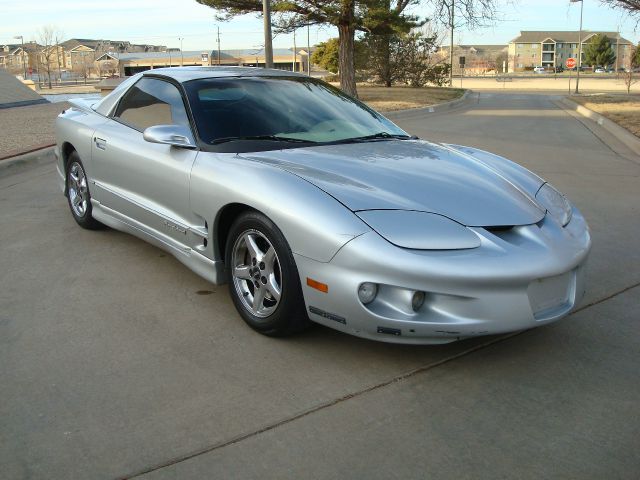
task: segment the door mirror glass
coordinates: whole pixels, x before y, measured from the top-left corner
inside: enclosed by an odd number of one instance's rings
[[[178,125],[157,125],[146,128],[143,133],[144,140],[153,143],[165,144],[182,148],[195,148],[196,146],[192,139],[190,129],[186,127]]]

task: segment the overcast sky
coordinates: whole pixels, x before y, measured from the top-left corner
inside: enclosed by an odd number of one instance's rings
[[[38,28],[51,23],[64,33],[64,38],[84,38],[126,40],[136,43],[160,44],[179,48],[181,36],[184,50],[211,50],[216,48],[215,34],[216,26],[220,27],[222,49],[241,48],[256,48],[262,45],[262,19],[252,14],[226,23],[216,23],[214,11],[192,0],[124,0],[90,1],[58,0],[23,2],[15,0],[0,0],[0,44],[19,42],[13,36],[24,35],[25,41],[37,39]],[[571,3],[567,0],[515,0],[515,6],[503,7],[502,18],[494,27],[471,31],[460,29],[456,37],[456,43],[506,44],[522,30],[578,30],[580,3]],[[637,43],[640,32],[634,32],[635,24],[619,12],[602,6],[598,0],[585,0],[584,29],[614,31],[620,29],[623,36]],[[312,28],[309,35],[312,45],[338,34],[333,28]],[[274,38],[274,46],[286,48],[293,46],[293,35],[282,35]],[[307,31],[297,31],[297,45],[307,44]],[[429,12],[414,9],[415,13],[428,16]]]

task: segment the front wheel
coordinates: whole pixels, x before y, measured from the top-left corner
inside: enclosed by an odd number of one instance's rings
[[[284,336],[304,329],[310,324],[306,313],[298,273],[292,253],[283,235],[274,223],[265,216],[257,212],[247,212],[239,217],[231,227],[226,245],[225,259],[227,279],[231,296],[236,308],[246,323],[255,330],[268,336]]]
[[[103,225],[92,217],[92,212],[91,197],[89,189],[88,180],[82,163],[78,154],[75,151],[70,154],[66,174],[67,195],[69,207],[76,222],[83,228],[93,230],[100,229]]]

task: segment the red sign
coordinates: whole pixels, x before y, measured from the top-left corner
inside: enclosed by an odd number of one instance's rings
[[[572,69],[576,67],[577,63],[575,58],[568,58],[566,61],[566,66],[568,69]]]

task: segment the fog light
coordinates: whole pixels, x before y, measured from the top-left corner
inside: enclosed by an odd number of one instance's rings
[[[423,305],[425,300],[425,293],[421,291],[415,291],[412,297],[412,307],[414,311],[418,311]]]
[[[360,285],[358,289],[358,296],[361,302],[366,305],[372,302],[375,298],[377,294],[378,288],[377,284],[368,282],[365,282]]]

